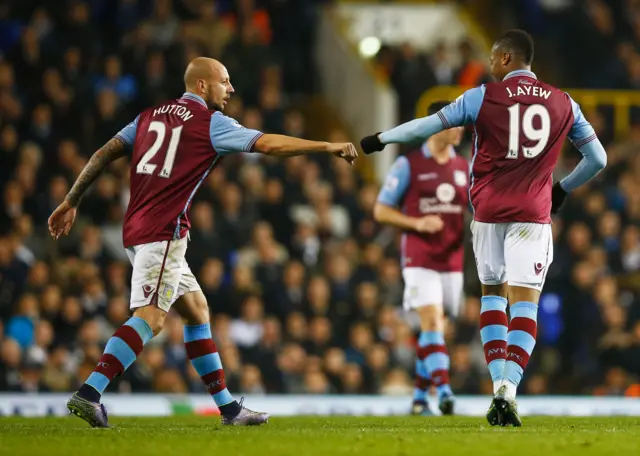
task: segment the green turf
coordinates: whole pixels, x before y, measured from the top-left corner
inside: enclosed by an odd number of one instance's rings
[[[76,417],[60,418],[0,418],[0,455],[28,455],[51,456],[59,455],[162,456],[169,455],[192,456],[235,456],[250,455],[271,456],[360,455],[454,456],[507,455],[511,456],[590,455],[606,455],[623,456],[640,454],[640,418],[569,418],[525,417],[524,428],[491,428],[480,418],[458,417],[365,417],[320,417],[272,418],[270,423],[264,427],[244,428],[222,427],[217,417],[178,416],[166,418],[113,418],[111,429],[92,429]]]

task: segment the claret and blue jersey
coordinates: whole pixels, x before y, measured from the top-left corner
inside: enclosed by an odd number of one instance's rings
[[[248,129],[240,125],[236,120],[225,115],[218,111],[212,113],[209,124],[209,133],[211,144],[215,149],[218,155],[222,156],[240,152],[249,152],[251,148],[257,139],[262,133],[256,130]],[[187,92],[178,100],[165,102],[157,107],[146,110],[166,114],[176,114],[184,120],[190,120],[189,114],[180,116],[181,113],[188,110],[186,106],[182,106],[185,100],[192,100],[200,104],[206,109],[208,109],[204,100],[198,95]],[[136,138],[138,121],[141,115],[138,115],[135,120],[130,123],[114,136],[120,139],[127,145],[132,147]],[[181,107],[185,111],[177,111]],[[171,110],[172,106],[178,107]]]
[[[146,110],[114,136],[133,149],[131,160],[130,189],[131,196],[123,228],[124,247],[184,237],[190,226],[188,211],[196,192],[211,171],[223,156],[241,152],[249,152],[262,133],[242,126],[237,121],[218,112],[211,112],[202,98],[192,93],[186,93],[179,99],[171,100]]]
[[[428,234],[409,231],[403,234],[402,251],[403,267],[420,267],[440,272],[457,272],[462,270],[464,249],[464,217],[468,200],[468,165],[465,159],[455,154],[451,147],[451,158],[445,163],[439,163],[434,160],[425,145],[420,149],[398,157],[387,175],[385,183],[378,197],[378,202],[393,207],[399,207],[404,214],[417,218],[429,215],[437,215],[443,219],[444,227],[440,232]]]
[[[589,180],[603,168],[606,162],[606,154],[593,129],[582,113],[578,104],[566,93],[537,79],[533,72],[522,70],[509,73],[503,81],[471,89],[436,114],[411,121],[380,134],[382,143],[407,143],[423,141],[432,135],[448,128],[473,124],[473,155],[470,167],[470,198],[476,220],[490,223],[517,222],[550,223],[552,174],[565,138],[568,137],[583,155],[583,159],[572,173],[561,181],[562,188],[570,192]]]

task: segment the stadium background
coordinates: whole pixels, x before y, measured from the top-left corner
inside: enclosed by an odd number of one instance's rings
[[[198,54],[219,58],[229,69],[237,93],[226,112],[248,127],[311,138],[356,139],[338,111],[328,112],[319,95],[318,64],[313,51],[319,21],[333,2],[306,0],[118,0],[70,1],[63,8],[46,1],[24,0],[0,4],[0,177],[3,204],[0,213],[0,392],[68,392],[77,387],[93,369],[110,334],[127,319],[130,267],[121,245],[121,223],[127,200],[127,162],[121,160],[96,182],[80,207],[79,219],[70,236],[54,244],[47,235],[46,221],[92,153],[147,105],[181,94],[184,64]],[[356,169],[328,160],[296,158],[278,162],[250,154],[226,159],[210,177],[191,208],[193,226],[187,258],[210,303],[215,334],[231,391],[237,394],[360,394],[409,395],[413,389],[414,320],[400,311],[402,291],[397,233],[374,224],[370,213],[380,184],[364,159]],[[546,81],[565,88],[586,89],[586,113],[609,152],[607,172],[575,193],[554,226],[556,254],[540,305],[538,344],[521,390],[528,394],[637,395],[640,361],[640,157],[634,148],[640,138],[640,118],[629,102],[635,92],[591,91],[595,89],[636,90],[640,85],[640,1],[498,0],[458,2],[488,38],[513,25],[527,28],[539,40],[535,71]],[[486,81],[486,53],[475,37],[452,46],[437,46],[427,55],[407,44],[383,44],[368,64],[395,89],[398,101],[397,121],[415,117],[421,94],[447,86],[451,92]],[[172,314],[164,331],[110,390],[122,392],[204,393],[203,386],[184,353],[180,320]],[[479,285],[468,249],[464,309],[459,321],[448,324],[447,339],[452,358],[451,385],[458,394],[488,394],[491,390],[478,333]],[[580,155],[568,145],[556,177],[572,169]],[[459,151],[468,157],[468,140]]]

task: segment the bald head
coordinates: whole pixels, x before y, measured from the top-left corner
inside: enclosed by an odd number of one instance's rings
[[[191,61],[188,65],[184,75],[185,88],[188,90],[192,90],[196,88],[197,81],[198,79],[209,80],[219,73],[224,66],[218,61],[212,58],[198,57]]]
[[[215,59],[203,57],[197,57],[190,62],[187,67],[184,76],[185,88],[187,92],[193,93],[202,97],[210,108],[222,111],[228,99],[234,91],[231,85],[228,72],[225,66]]]

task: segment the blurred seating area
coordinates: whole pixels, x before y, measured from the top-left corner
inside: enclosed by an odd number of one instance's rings
[[[113,164],[86,195],[71,235],[54,242],[48,236],[45,221],[60,202],[92,152],[149,105],[181,94],[184,64],[201,54],[220,58],[229,69],[237,94],[224,112],[250,128],[305,137],[310,121],[295,106],[315,89],[312,55],[316,0],[93,0],[68,2],[68,9],[46,1],[25,0],[0,4],[0,181],[3,203],[0,213],[0,391],[71,391],[84,381],[99,359],[107,339],[128,317],[130,267],[121,242],[121,223],[128,199],[128,164],[125,158]],[[220,350],[229,386],[233,393],[368,394],[410,395],[413,385],[415,319],[401,311],[403,285],[398,260],[399,234],[376,224],[370,215],[379,187],[363,181],[353,168],[334,160],[295,158],[279,161],[248,154],[226,158],[201,189],[191,209],[192,230],[187,259],[210,303],[214,336]],[[640,138],[639,128],[628,140],[608,143],[609,168],[595,183],[577,192],[555,224],[556,253],[540,308],[538,348],[525,377],[524,393],[624,394],[640,371],[640,161],[634,148]],[[487,80],[484,57],[466,40],[454,50],[437,47],[433,56],[421,56],[409,47],[383,48],[377,58],[399,92],[404,116],[413,117],[414,103],[423,91],[434,84],[475,84]],[[205,392],[185,353],[180,319],[171,312],[164,332],[146,347],[143,355],[109,390],[124,392]],[[465,302],[459,321],[448,324],[447,333],[452,360],[451,384],[457,393],[472,394],[491,392],[478,331],[479,289],[469,247]],[[591,119],[605,139],[610,128],[606,114]],[[561,169],[572,169],[578,152],[566,156]],[[347,140],[344,131],[329,132],[330,141]]]
[[[526,28],[536,37],[538,47],[545,52],[549,64],[555,62],[554,68],[547,69],[558,79],[557,83],[570,87],[621,89],[637,89],[640,81],[640,3],[636,0],[525,0],[518,2],[506,0],[487,0],[485,6],[496,12],[496,24],[503,28],[514,26]],[[462,3],[473,3],[467,0]]]

